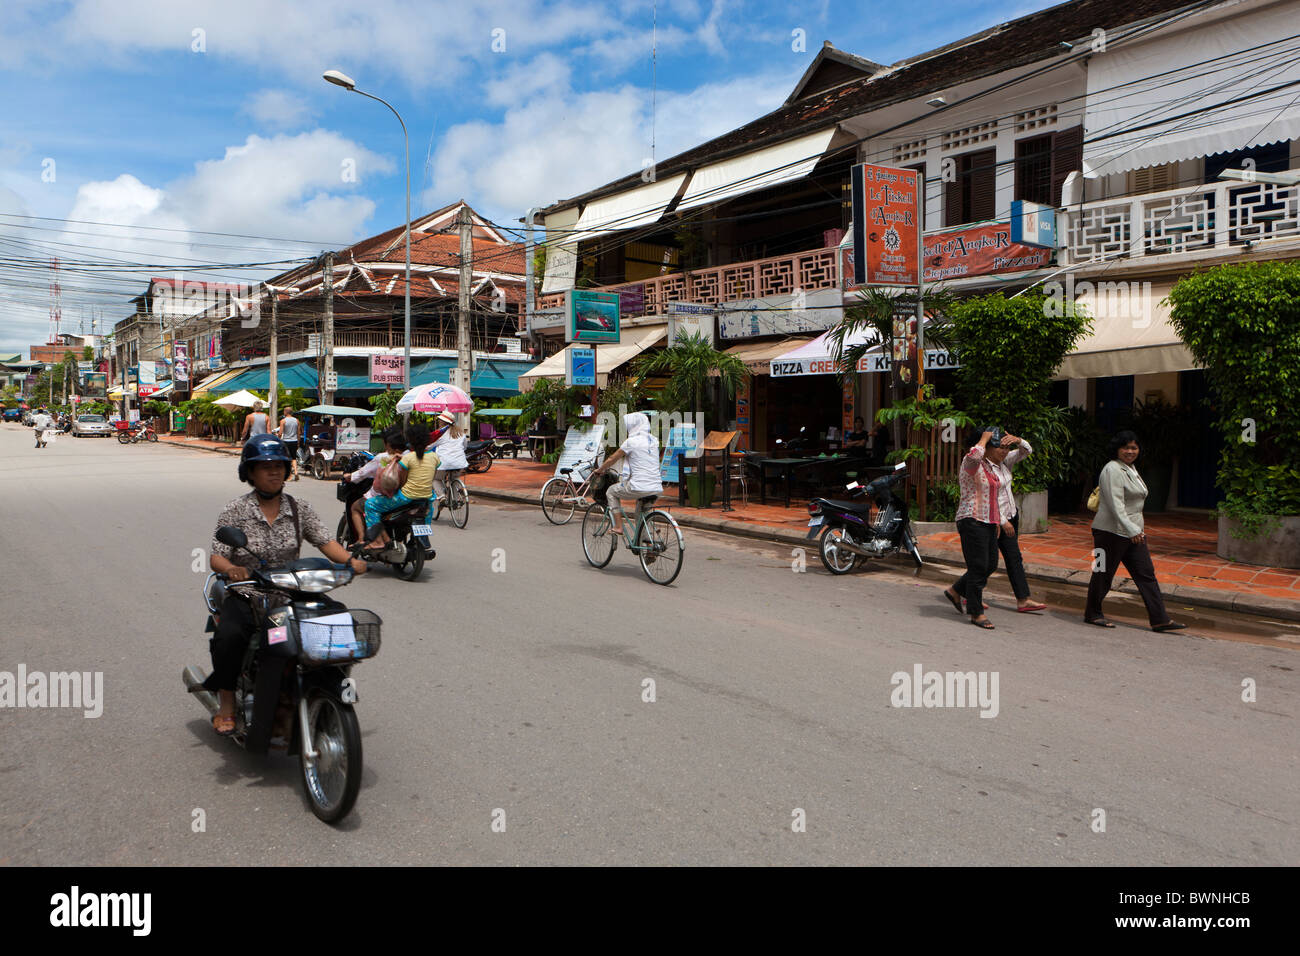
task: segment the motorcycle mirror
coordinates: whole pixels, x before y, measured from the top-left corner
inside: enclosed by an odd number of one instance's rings
[[[247,539],[245,533],[239,528],[232,526],[224,526],[219,528],[216,534],[216,539],[221,543],[236,549],[243,549],[247,547]]]

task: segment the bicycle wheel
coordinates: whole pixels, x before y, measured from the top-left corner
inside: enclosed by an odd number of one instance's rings
[[[447,483],[447,506],[451,512],[451,520],[456,527],[462,529],[466,526],[468,519],[468,497],[466,487],[460,479],[456,478]]]
[[[585,555],[591,565],[598,568],[604,568],[611,560],[615,547],[615,535],[610,518],[603,506],[593,503],[586,511],[582,525],[582,542]]]
[[[543,487],[541,494],[543,512],[550,522],[557,525],[563,525],[572,519],[575,511],[575,501],[576,495],[572,486],[567,478],[556,477],[549,480]]]
[[[665,586],[672,583],[680,572],[683,563],[684,549],[681,533],[674,520],[666,512],[652,511],[647,514],[638,536],[638,554],[644,573],[654,582]]]

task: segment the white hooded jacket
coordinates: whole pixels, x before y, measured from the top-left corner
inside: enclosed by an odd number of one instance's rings
[[[628,436],[620,447],[626,456],[626,464],[623,472],[625,485],[633,491],[659,494],[663,489],[660,473],[659,443],[651,431],[647,416],[642,413],[630,413],[624,416],[624,426]]]

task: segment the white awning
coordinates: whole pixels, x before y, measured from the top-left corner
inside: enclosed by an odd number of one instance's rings
[[[739,358],[753,375],[769,375],[772,361],[782,355],[805,346],[813,340],[807,337],[792,337],[779,340],[756,343],[750,342],[732,346],[725,350],[726,354]],[[716,371],[709,374],[716,376]]]
[[[545,274],[543,281],[542,294],[563,292],[573,288],[575,284],[577,256],[577,242],[571,237],[579,218],[578,208],[574,207],[557,211],[546,217],[545,224],[548,232]]]
[[[1084,158],[1085,175],[1105,175],[1297,138],[1300,134],[1300,57],[1296,54],[1297,10],[1294,4],[1280,3],[1268,9],[1241,12],[1170,35],[1109,50],[1088,60]]]
[[[834,374],[838,371],[837,364],[838,355],[833,338],[835,329],[831,329],[801,347],[788,351],[770,361],[770,374],[774,377],[791,375]],[[874,326],[854,331],[845,337],[844,346],[846,350],[856,345],[872,344],[878,341],[879,335]],[[867,360],[865,356],[858,363],[858,372],[868,372]]]
[[[597,385],[604,388],[608,383],[609,373],[647,349],[661,342],[667,335],[666,325],[623,328],[619,344],[596,344]],[[566,347],[529,370],[528,374],[518,378],[520,391],[529,391],[537,380],[542,378],[561,379],[565,377],[567,354],[572,345]]]
[[[686,173],[677,175],[588,203],[577,221],[578,234],[572,238],[574,242],[601,237],[604,232],[633,228],[657,222],[686,179]]]
[[[801,178],[809,174],[823,155],[836,131],[835,126],[822,131],[702,167],[696,170],[677,210],[683,210],[749,193]]]
[[[1081,290],[1075,301],[1093,317],[1094,331],[1069,354],[1053,376],[1056,380],[1074,378],[1082,379],[1188,370],[1196,367],[1193,357],[1169,322],[1169,309],[1160,303],[1170,292],[1173,284],[1165,283],[1103,281]]]

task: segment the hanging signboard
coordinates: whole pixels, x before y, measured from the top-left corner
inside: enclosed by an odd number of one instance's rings
[[[1014,200],[1011,205],[1010,242],[1049,249],[1056,249],[1056,216],[1057,210],[1053,207],[1021,200]]]
[[[665,445],[661,465],[661,481],[676,483],[680,481],[682,459],[698,457],[699,452],[697,448],[698,440],[695,425],[691,423],[670,427],[668,440]]]
[[[374,384],[405,384],[405,355],[372,354],[369,358],[369,381]]]
[[[557,461],[554,476],[560,477],[562,468],[578,469],[580,465],[598,458],[603,453],[605,425],[598,423],[593,425],[571,426],[566,434],[565,442]],[[591,470],[583,468],[582,473],[584,478]],[[574,471],[575,480],[583,480],[578,477],[578,471]]]
[[[1011,239],[1012,229],[1010,223],[988,223],[980,225],[925,235],[924,243],[925,282],[929,283],[974,276],[1029,271],[1050,265],[1053,249],[1017,243]]]
[[[105,399],[107,394],[107,373],[99,372],[90,372],[85,377],[85,383],[82,388],[82,395],[88,399]]]
[[[570,346],[566,353],[566,385],[591,387],[596,385],[596,349],[576,346]]]
[[[178,387],[188,387],[189,377],[189,355],[187,342],[177,342],[174,346],[174,357],[173,378]]]
[[[138,367],[138,385],[137,392],[140,397],[147,397],[158,390],[156,374],[156,364],[151,361],[141,361]]]
[[[700,335],[712,346],[715,342],[714,327],[714,308],[710,305],[680,302],[671,302],[667,304],[668,326],[667,346],[671,347],[677,343],[679,336]]]
[[[915,171],[860,163],[852,168],[853,233],[855,284],[913,286],[918,284],[919,174]]]
[[[358,426],[355,419],[351,417],[344,417],[338,424],[335,443],[335,450],[340,452],[369,451],[371,431],[370,427]]]
[[[620,339],[620,300],[618,294],[573,289],[566,293],[566,342],[599,343],[618,343]]]

